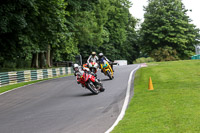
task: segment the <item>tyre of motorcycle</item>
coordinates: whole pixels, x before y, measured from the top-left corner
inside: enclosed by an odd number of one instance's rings
[[[91,74],[95,77],[97,77],[97,74],[91,71]]]
[[[100,79],[96,79],[98,80],[94,83],[97,83],[94,85],[98,88],[100,92],[104,92],[105,90],[105,88],[103,88],[103,84],[101,83]]]
[[[94,73],[94,69],[92,68],[90,68],[90,71]]]
[[[95,74],[96,70],[95,68],[92,68],[89,70]]]
[[[92,84],[94,83],[89,80],[87,84],[87,88],[94,94],[97,95],[100,91],[94,86],[96,85]]]
[[[112,78],[111,74],[109,70],[107,70],[107,74],[110,79],[111,81],[112,79]]]
[[[91,74],[96,78],[97,78],[97,74],[95,73]]]

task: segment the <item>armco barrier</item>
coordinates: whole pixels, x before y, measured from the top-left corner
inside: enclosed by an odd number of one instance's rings
[[[24,82],[32,81],[37,80],[43,79],[50,78],[62,75],[69,74],[73,73],[73,71],[72,67],[63,67],[59,68],[45,69],[33,70],[19,71],[5,72],[1,72],[0,75],[0,87],[3,86],[13,84]]]
[[[193,60],[200,59],[200,55],[193,55],[195,56],[191,56],[192,61]]]

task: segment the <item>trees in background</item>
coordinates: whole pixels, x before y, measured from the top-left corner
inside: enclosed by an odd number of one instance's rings
[[[28,1],[24,0],[13,1],[9,0],[7,1],[1,2],[0,15],[1,16],[0,23],[0,58],[1,56],[0,63],[4,66],[8,62],[15,63],[16,67],[26,67],[31,65],[32,67],[41,68],[45,65],[52,66],[52,60],[57,58],[54,54],[56,50],[67,47],[66,39],[67,29],[65,24],[66,20],[65,15],[66,17],[66,12],[65,8],[67,3],[62,0],[32,0]]]
[[[67,0],[68,5],[66,9],[71,14],[65,18],[68,20],[67,26],[70,30],[70,34],[75,38],[78,45],[78,50],[85,60],[88,58],[92,51],[96,51],[97,53],[102,52],[112,60],[117,59],[128,59],[130,64],[137,57],[139,52],[137,51],[138,47],[135,40],[136,35],[135,28],[136,23],[136,19],[131,16],[129,12],[130,2],[127,0],[98,0],[100,1],[93,0],[89,1],[75,0],[77,1],[71,0]]]
[[[137,21],[130,13],[129,10],[131,4],[129,0],[28,0],[20,0],[16,1],[9,0],[5,1],[2,1],[0,7],[0,67],[34,67],[39,68],[48,67],[52,67],[54,61],[61,61],[74,60],[75,55],[81,54],[85,61],[93,50],[98,53],[103,52],[110,60],[121,59],[126,59],[130,63],[138,57],[140,53],[146,56],[150,56],[154,58],[158,61],[185,59],[191,56],[194,50],[194,46],[192,45],[199,43],[199,29],[189,22],[192,22],[186,14],[187,11],[181,1],[182,0],[149,0],[149,4],[145,9],[144,21],[139,32],[135,29]]]
[[[128,58],[129,62],[132,62],[136,57],[135,53],[137,53],[136,48],[135,50],[136,42],[131,38],[136,36],[134,28],[136,21],[130,14],[128,9],[131,3],[127,0],[59,0],[22,0],[14,1],[9,0],[1,2],[0,8],[0,66],[9,67],[13,64],[13,67],[27,67],[29,66],[39,68],[47,66],[51,68],[53,61],[59,61],[74,60],[74,55],[81,54],[85,60],[93,50],[97,52],[97,53],[102,52],[112,60],[117,59],[124,59]]]
[[[109,0],[110,4],[109,9],[107,15],[108,15],[108,19],[104,27],[106,28],[104,28],[107,33],[109,38],[108,37],[109,40],[101,47],[99,48],[107,55],[112,59],[110,60],[119,59],[127,59],[129,63],[131,62],[132,64],[133,58],[134,60],[137,52],[135,48],[137,42],[133,41],[136,37],[135,31],[136,19],[135,19],[131,16],[129,12],[130,2],[126,0]]]
[[[35,10],[34,2],[33,0],[27,1],[23,0],[17,1],[13,1],[10,0],[6,1],[1,1],[0,10],[0,18],[1,16],[0,23],[0,64],[1,66],[5,65],[9,62],[12,62],[11,66],[12,65],[19,65],[15,62],[18,60],[30,57],[29,55],[27,56],[28,51],[24,51],[24,49],[28,50],[27,46],[29,49],[31,45],[30,43],[28,47],[27,45],[19,42],[23,39],[21,38],[26,39],[23,41],[29,42],[29,37],[25,38],[21,37],[23,36],[24,29],[28,26],[27,17],[31,12],[32,14],[32,10]]]
[[[194,25],[190,23],[191,21],[187,15],[186,14],[187,11],[184,6],[181,0],[149,0],[149,4],[148,5],[145,9],[146,13],[144,15],[144,21],[141,26],[142,27],[140,31],[140,41],[142,52],[152,57],[158,61],[172,60],[183,59],[188,59],[194,52],[194,45],[199,43],[199,29],[197,29]]]

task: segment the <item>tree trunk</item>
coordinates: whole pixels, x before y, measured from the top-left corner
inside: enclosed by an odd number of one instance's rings
[[[39,54],[39,64],[40,68],[44,68],[45,64],[44,57],[44,53],[42,52],[40,53]]]
[[[34,68],[38,68],[38,53],[33,53],[32,56],[32,60],[31,67]]]
[[[35,66],[36,57],[35,53],[32,53],[32,57],[31,66],[33,69]]]
[[[48,45],[46,55],[46,63],[48,67],[51,67],[50,57],[51,49],[50,45]]]
[[[52,68],[53,65],[53,50],[51,48],[50,53],[50,64]]]

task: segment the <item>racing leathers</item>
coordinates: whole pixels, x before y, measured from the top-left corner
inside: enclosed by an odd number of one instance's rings
[[[88,65],[89,63],[90,62],[96,62],[100,59],[95,55],[95,56],[90,55],[87,61]]]
[[[103,62],[103,60],[106,60],[110,65],[114,73],[113,65],[111,61],[105,56],[99,58],[99,63]]]

